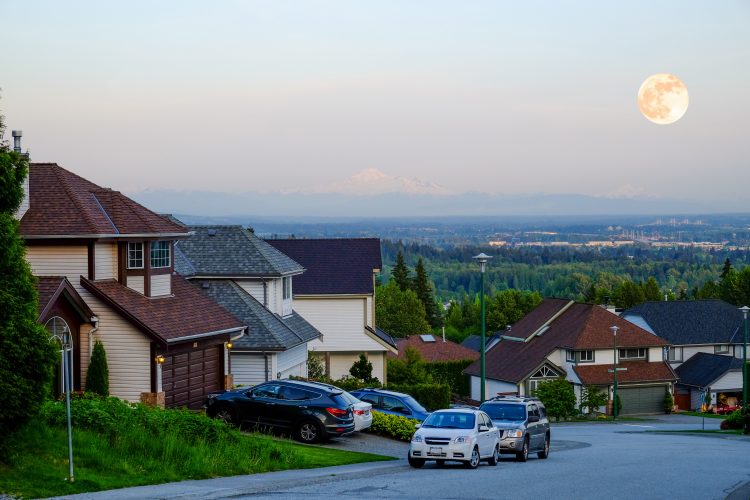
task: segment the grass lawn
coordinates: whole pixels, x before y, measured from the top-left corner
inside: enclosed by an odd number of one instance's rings
[[[0,493],[23,497],[45,497],[175,481],[257,473],[282,470],[322,467],[392,459],[388,457],[295,444],[291,441],[258,434],[245,434],[233,429],[219,428],[218,432],[206,433],[201,426],[213,427],[220,424],[200,415],[177,418],[180,425],[152,428],[143,420],[141,425],[132,425],[134,421],[121,422],[122,426],[113,430],[87,429],[84,421],[73,430],[75,483],[67,482],[68,468],[67,432],[63,426],[51,425],[40,418],[26,425],[10,438],[6,444],[6,456],[0,463]]]
[[[691,411],[680,411],[677,415],[687,415],[692,416],[703,417],[708,418],[723,419],[727,418],[727,415],[722,415],[711,413],[706,413]]]

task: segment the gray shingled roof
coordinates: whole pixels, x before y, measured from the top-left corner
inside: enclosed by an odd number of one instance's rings
[[[475,351],[480,352],[481,350],[481,335],[470,335],[462,341],[460,345],[466,347]],[[489,345],[492,341],[499,340],[500,334],[496,333],[487,335],[485,339],[485,346]]]
[[[243,277],[275,277],[301,273],[305,270],[304,267],[258,237],[251,231],[239,226],[215,225],[217,226],[190,226],[189,229],[195,234],[176,245],[175,270],[186,277],[210,276]]]
[[[685,345],[731,343],[741,343],[741,332],[743,316],[736,306],[720,300],[712,299],[710,300],[673,301],[660,301],[646,302],[625,311],[620,315],[626,319],[630,316],[640,316],[648,325],[656,335],[668,341],[674,345]]]
[[[282,351],[318,338],[323,334],[294,311],[291,316],[283,318],[267,309],[252,296],[235,283],[229,280],[193,280],[192,283],[225,308],[248,327],[248,334],[234,341],[234,350],[261,350]]]
[[[711,354],[709,353],[697,353],[675,369],[675,371],[679,378],[679,383],[696,387],[705,387],[709,386],[730,370],[742,370],[742,360],[731,356]]]

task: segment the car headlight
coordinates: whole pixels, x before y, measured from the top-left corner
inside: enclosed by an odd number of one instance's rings
[[[412,442],[418,443],[422,443],[423,441],[423,439],[421,435],[417,434],[415,434],[412,439]]]
[[[459,436],[454,439],[454,443],[458,444],[463,443],[469,443],[471,438],[468,436]]]
[[[523,431],[520,429],[514,429],[507,431],[506,437],[507,436],[508,437],[514,438],[518,438],[523,437]]]

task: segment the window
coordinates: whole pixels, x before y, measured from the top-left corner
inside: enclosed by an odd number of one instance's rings
[[[382,406],[379,401],[379,397],[375,395],[362,395],[359,399],[364,402],[367,402],[372,404],[374,408],[381,408]]]
[[[578,352],[578,361],[583,363],[588,362],[593,362],[594,360],[594,351],[592,350],[584,350]]]
[[[538,385],[546,380],[556,379],[559,375],[553,370],[547,366],[544,366],[538,370],[527,382],[528,395],[534,395],[538,387]]]
[[[150,264],[152,268],[164,268],[170,266],[170,255],[171,241],[156,241],[151,243],[150,258]]]
[[[672,347],[667,350],[667,360],[674,362],[681,362],[683,359],[683,347]]]
[[[280,391],[279,399],[283,399],[295,401],[300,401],[304,400],[311,399],[311,393],[308,391],[293,387],[283,386]]]
[[[127,245],[127,269],[141,269],[144,267],[143,254],[143,242],[129,242]]]
[[[718,354],[728,354],[729,352],[729,345],[715,345],[715,353]]]
[[[619,359],[646,359],[646,348],[628,348],[626,349],[619,349]]]
[[[283,300],[286,300],[291,299],[292,295],[292,284],[291,282],[292,278],[290,277],[284,277],[282,278]]]
[[[566,361],[569,362],[575,362],[575,352],[572,350],[568,349],[567,351],[566,349]]]
[[[279,393],[282,386],[275,384],[264,384],[266,385],[259,386],[252,390],[253,397],[260,398],[268,398],[275,399],[279,398]]]

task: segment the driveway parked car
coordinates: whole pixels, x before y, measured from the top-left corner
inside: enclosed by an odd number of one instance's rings
[[[538,458],[544,459],[548,458],[550,451],[550,428],[545,407],[538,398],[501,396],[485,401],[479,408],[488,414],[501,433],[500,446],[501,453],[510,454],[515,454],[518,461],[525,462],[530,452],[537,452]]]
[[[408,455],[408,462],[412,467],[421,468],[427,460],[435,460],[439,466],[449,460],[462,462],[467,468],[476,468],[483,459],[493,466],[498,463],[500,454],[499,443],[499,432],[488,415],[483,411],[467,409],[447,409],[434,412],[428,416],[412,438]]]
[[[343,396],[343,391],[334,387],[300,381],[285,380],[264,383],[251,388],[243,388],[210,395],[206,403],[206,411],[208,416],[222,419],[236,425],[248,424],[253,426],[278,428],[290,431],[297,440],[307,443],[318,442],[326,438],[346,435],[354,432],[354,419],[351,405]]]
[[[308,382],[318,385],[329,388],[329,389],[342,391],[342,398],[351,404],[354,418],[355,431],[359,431],[364,430],[370,427],[372,423],[372,404],[360,400],[350,393],[332,385],[319,382]]]
[[[372,404],[372,409],[383,413],[409,417],[417,420],[421,422],[430,414],[424,407],[411,396],[407,394],[379,389],[366,388],[351,392],[354,396],[362,401]]]

